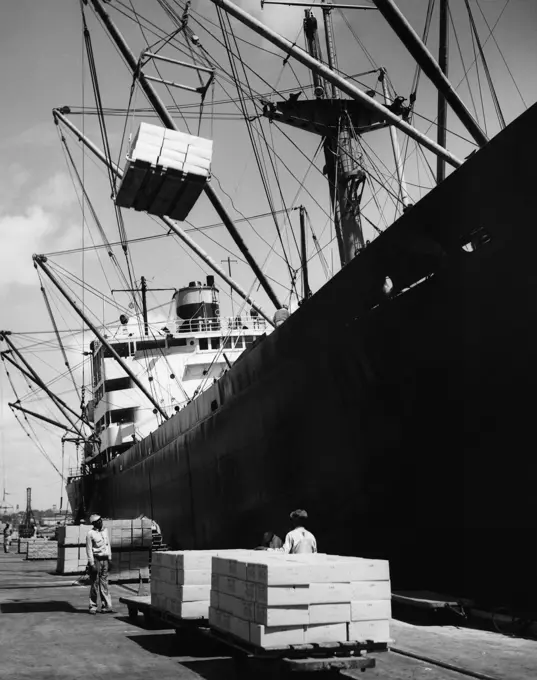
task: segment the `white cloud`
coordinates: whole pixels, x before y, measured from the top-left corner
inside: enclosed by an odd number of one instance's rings
[[[20,284],[27,285],[35,282],[35,277],[31,255],[39,250],[38,245],[44,241],[46,237],[54,231],[54,227],[51,214],[46,213],[40,206],[32,206],[24,214],[14,215],[5,215],[0,218],[0,237],[2,244],[0,251],[0,289],[11,284]]]
[[[38,146],[49,146],[58,141],[58,136],[54,125],[49,121],[43,121],[32,126],[19,134],[13,136],[7,135],[0,142],[0,149],[5,149],[12,148],[19,149],[23,145],[29,145],[33,147]]]
[[[77,232],[66,223],[66,211],[76,199],[68,176],[64,173],[55,173],[43,184],[37,187],[30,195],[29,205],[23,211],[17,212],[12,203],[6,203],[10,210],[0,213],[0,291],[6,291],[8,285],[29,285],[36,282],[32,258],[32,254],[68,247],[72,244]],[[5,191],[16,199],[18,190],[29,182],[30,174],[27,169],[19,164],[14,164],[8,172]]]
[[[58,172],[48,179],[46,183],[36,189],[32,196],[34,203],[44,208],[52,210],[62,209],[72,204],[76,199],[70,178],[64,172]]]
[[[297,36],[302,30],[304,15],[304,8],[279,5],[265,5],[262,10],[259,0],[240,0],[237,4],[244,10],[269,27],[292,42],[297,38]],[[270,44],[272,49],[277,49],[270,43],[263,38],[263,45],[266,49]],[[303,48],[303,40],[297,44]]]
[[[7,175],[11,184],[15,191],[19,191],[28,181],[30,177],[30,173],[27,168],[26,168],[19,163],[15,162],[10,164],[7,168]]]

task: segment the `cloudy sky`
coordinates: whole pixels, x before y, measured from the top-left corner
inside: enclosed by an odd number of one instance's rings
[[[56,253],[102,242],[87,208],[84,223],[79,199],[50,110],[66,104],[74,108],[73,122],[102,147],[81,28],[79,0],[19,0],[3,4],[0,27],[2,102],[0,114],[0,329],[14,331],[13,340],[33,367],[76,410],[77,397],[69,377],[57,378],[65,370],[32,261],[32,253]],[[215,85],[200,116],[199,101],[189,93],[157,87],[166,103],[185,107],[174,117],[180,127],[214,139],[214,187],[235,220],[270,212],[244,123],[237,120],[237,106],[217,104],[236,92],[219,70]],[[501,14],[493,36],[486,41],[485,51],[507,123],[537,101],[537,4],[531,0],[471,0],[471,4],[483,41]],[[1,444],[9,503],[24,505],[26,486],[32,487],[35,508],[60,504],[61,478],[50,461],[61,471],[61,431],[34,422],[28,438],[6,404],[15,400],[7,374],[0,369]],[[275,166],[280,181],[281,193],[274,182],[268,156],[263,156],[273,186],[274,207],[306,205],[326,258],[311,260],[313,289],[325,282],[325,266],[336,272],[338,256],[326,215],[326,184],[319,170],[307,171],[320,140],[286,129],[295,146],[275,127],[264,123],[266,139],[281,155]],[[348,74],[361,74],[373,68],[354,36],[362,41],[376,64],[386,66],[397,94],[408,97],[415,67],[377,12],[348,11],[345,16],[353,31],[339,14],[333,15],[340,70]],[[135,281],[144,274],[152,287],[178,287],[211,272],[175,241],[168,238],[131,245]],[[246,72],[253,90],[265,94],[311,82],[302,66],[283,61],[277,50],[233,21],[235,35],[249,42],[240,42],[241,57],[251,69]],[[104,107],[127,109],[132,79],[89,7],[86,11]],[[271,305],[221,227],[196,233],[195,228],[219,222],[211,206],[202,198],[184,225],[218,263],[230,255],[234,258],[233,275],[272,314]],[[128,306],[127,296],[110,292],[125,285],[107,256],[101,251],[50,255],[51,265],[81,279],[121,305]],[[272,279],[282,301],[289,300],[290,278],[272,219],[237,223],[250,248]],[[114,0],[108,7],[136,54],[156,39],[146,19],[170,33],[174,27],[154,1]],[[119,240],[106,172],[67,134],[68,145],[109,241]],[[91,337],[48,283],[45,288],[63,335],[71,366],[79,366]],[[213,60],[229,72],[229,60],[215,38],[221,38],[213,5],[207,0],[193,0],[192,28]],[[451,79],[458,85],[464,73],[459,48],[467,68],[475,58],[463,0],[451,0],[453,20]],[[107,119],[112,155],[123,163],[126,140],[141,119],[157,123],[142,110],[148,105],[135,87],[129,114]],[[244,7],[303,47],[301,8],[267,7],[262,13],[256,0],[241,0]],[[458,91],[492,136],[500,130],[487,88],[483,87],[483,107],[479,90],[486,78],[472,69]],[[53,417],[62,416],[13,368],[8,368],[12,383],[28,408]],[[423,76],[417,104],[424,118],[415,118],[416,126],[434,136],[435,94]],[[144,216],[123,211],[129,239],[164,233],[158,223]],[[86,292],[83,303],[95,321],[113,323],[120,311],[112,304]],[[413,162],[406,168],[414,199],[432,182],[425,164]],[[423,27],[427,0],[400,0],[399,6],[420,34]],[[295,211],[290,224],[278,217],[293,269],[299,265],[293,237],[299,220]],[[388,133],[376,133],[369,143],[381,162],[389,163],[390,151]],[[153,320],[166,319],[170,294],[155,293],[149,297]],[[166,78],[192,85],[193,73],[170,66],[160,70]],[[464,158],[474,146],[450,134],[450,150]],[[76,464],[76,453],[71,443],[65,447],[64,471]],[[88,369],[75,368],[75,381],[89,385]],[[451,114],[448,126],[460,136],[468,136]],[[222,286],[223,313],[231,311],[227,286]],[[436,50],[436,17],[429,38],[432,51]],[[365,86],[375,88],[376,76],[360,76]],[[383,226],[378,210],[371,202],[371,219]],[[132,6],[137,8],[145,36],[133,19]],[[71,292],[82,297],[81,288],[71,279]],[[292,176],[307,180],[308,194]],[[215,23],[196,23],[202,13]],[[366,225],[366,238],[374,238],[376,232]],[[171,48],[163,54],[185,59]],[[120,247],[115,252],[125,270]],[[521,93],[515,88],[507,64]],[[87,115],[77,114],[84,105]]]

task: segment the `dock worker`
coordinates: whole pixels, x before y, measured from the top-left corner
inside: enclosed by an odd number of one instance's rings
[[[11,546],[13,530],[11,525],[7,522],[3,532],[4,538],[4,552],[7,553],[10,551],[10,546]]]
[[[103,527],[103,522],[101,516],[97,514],[93,514],[89,519],[93,526],[88,532],[86,542],[86,549],[88,561],[90,584],[89,613],[95,615],[97,612],[97,594],[99,594],[101,602],[101,613],[113,613],[112,604],[108,586],[108,576],[109,566],[112,557],[111,550],[111,546],[107,529]]]
[[[317,553],[317,543],[313,534],[306,529],[306,525],[308,521],[308,515],[306,511],[302,509],[298,509],[290,513],[290,519],[293,529],[287,533],[283,547],[275,550],[276,551],[292,554]]]
[[[281,538],[276,535],[273,531],[268,531],[264,533],[263,538],[261,545],[256,548],[256,550],[260,550],[277,549],[281,548],[283,544]]]

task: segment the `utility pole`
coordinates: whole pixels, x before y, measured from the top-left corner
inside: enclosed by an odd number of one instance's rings
[[[221,263],[227,263],[228,265],[228,270],[229,276],[231,279],[231,263],[237,263],[237,260],[231,259],[229,255],[226,259],[222,260],[221,259]],[[232,315],[233,320],[234,318],[234,309],[233,290],[234,289],[230,288],[231,307]]]
[[[308,274],[308,268],[307,251],[306,240],[305,217],[305,207],[301,205],[299,209],[300,221],[301,250],[302,270],[303,292],[303,301],[311,297],[312,293],[309,287]]]
[[[142,275],[140,288],[116,289],[111,290],[111,293],[118,292],[129,292],[134,293],[141,292],[142,302],[142,314],[144,326],[144,334],[148,336],[148,321],[147,298],[147,290],[156,291],[164,291],[177,290],[174,288],[156,288],[148,289],[146,278]]]
[[[439,19],[439,50],[438,63],[442,72],[447,78],[448,74],[449,48],[448,16],[449,12],[449,0],[440,0],[439,9],[440,14]],[[447,116],[447,105],[446,98],[440,90],[438,92],[438,104],[437,141],[440,146],[446,148]],[[445,177],[445,162],[443,158],[437,156],[437,184],[441,183]]]

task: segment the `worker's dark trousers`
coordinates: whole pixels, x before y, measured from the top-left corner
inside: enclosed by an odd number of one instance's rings
[[[7,553],[10,551],[11,541],[12,543],[12,538],[10,537],[4,539],[4,552]]]
[[[109,564],[107,559],[95,559],[96,571],[90,571],[90,584],[91,582],[89,605],[90,611],[97,609],[97,594],[98,592],[101,600],[101,609],[111,609],[112,607],[111,599],[108,588],[108,570]]]

